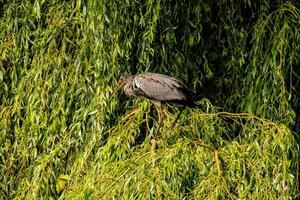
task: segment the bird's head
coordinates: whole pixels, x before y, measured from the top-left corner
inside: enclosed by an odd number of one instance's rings
[[[115,85],[115,89],[111,96],[112,99],[118,91],[126,84],[131,81],[132,81],[133,77],[133,75],[128,74],[125,74],[121,75],[121,76],[116,86]]]
[[[127,83],[128,82],[132,80],[133,79],[133,75],[129,74],[125,74],[121,75],[121,76],[119,80],[119,82]]]

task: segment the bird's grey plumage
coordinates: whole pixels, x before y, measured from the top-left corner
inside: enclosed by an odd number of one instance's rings
[[[125,78],[127,83],[125,86],[125,92],[127,96],[143,96],[152,100],[163,101],[168,101],[175,102],[181,104],[188,105],[192,105],[192,93],[183,83],[176,79],[162,74],[146,72],[135,76],[131,75],[125,75],[124,80]]]
[[[161,74],[149,73],[144,73],[137,75],[133,80],[133,84],[135,85],[149,97],[149,98],[154,99],[161,101],[180,100],[185,100],[185,101],[189,99],[189,97],[187,93],[187,89],[182,83],[175,79]]]

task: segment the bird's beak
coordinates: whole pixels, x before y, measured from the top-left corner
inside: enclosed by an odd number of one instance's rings
[[[119,81],[116,86],[114,91],[111,96],[110,98],[111,100],[122,87],[125,83],[124,81]]]

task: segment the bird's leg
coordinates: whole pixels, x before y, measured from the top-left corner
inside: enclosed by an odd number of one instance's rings
[[[150,130],[148,138],[151,144],[152,137],[153,138],[154,138],[153,134],[154,136],[153,131],[153,126],[154,122],[153,124],[152,122],[152,126],[151,130]],[[152,100],[151,102],[155,105],[155,104]],[[152,121],[153,122],[154,120],[153,121],[154,117],[153,116]],[[155,107],[156,109],[156,106]],[[152,113],[152,112],[151,111],[151,113]]]
[[[162,105],[160,101],[156,101],[152,100],[152,102],[154,105],[157,111],[158,115],[158,121],[157,130],[157,134],[159,134],[162,123],[164,116],[162,110]],[[149,137],[150,141],[153,138],[153,134],[150,134]]]
[[[160,129],[163,119],[162,105],[160,101],[152,101],[152,102],[154,105],[157,111],[158,115],[158,120],[157,133],[155,134],[159,134]],[[155,152],[157,141],[155,137],[153,137],[153,133],[152,131],[149,135],[149,138],[151,146],[151,152],[154,159]],[[155,161],[155,159],[153,162],[154,165]]]
[[[158,121],[157,134],[161,133],[160,132],[160,129],[163,121],[164,115],[162,111],[162,105],[160,101],[157,101],[156,103],[156,107],[158,115]]]
[[[172,130],[178,120],[180,116],[183,112],[185,108],[185,106],[183,106],[180,111],[179,113],[171,125],[169,129],[170,130]]]

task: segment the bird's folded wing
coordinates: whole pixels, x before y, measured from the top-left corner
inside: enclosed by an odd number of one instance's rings
[[[150,73],[144,73],[136,76],[133,81],[133,87],[135,90],[139,90],[140,94],[152,99],[163,101],[170,101],[175,100],[184,101],[188,100],[190,94],[186,86],[179,81],[171,77],[160,74]]]

